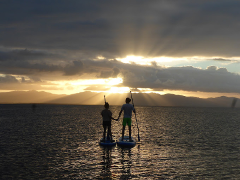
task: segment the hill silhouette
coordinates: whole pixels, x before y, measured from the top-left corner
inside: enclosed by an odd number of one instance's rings
[[[11,92],[4,92],[0,93],[0,103],[3,104],[8,104],[25,103],[45,103],[52,100],[65,96],[66,95],[56,95],[49,93],[45,92],[31,91],[13,91]]]
[[[104,93],[88,92],[83,92],[71,95],[58,95],[45,92],[31,91],[15,91],[9,92],[0,93],[0,103],[3,104],[29,103],[37,103],[60,104],[65,104],[88,105],[104,105],[104,94],[107,101],[111,105],[121,105],[125,103],[126,97],[131,97],[130,93],[110,93],[112,94]],[[232,103],[235,98],[227,97],[221,96],[223,97],[205,99],[193,97],[186,97],[184,96],[171,94],[161,95],[153,93],[133,93],[133,98],[135,106],[177,106],[200,107],[231,107]],[[239,102],[237,102],[235,107],[240,107]]]

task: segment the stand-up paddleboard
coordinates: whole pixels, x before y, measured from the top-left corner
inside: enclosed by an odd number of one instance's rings
[[[107,137],[104,142],[103,140],[102,142],[103,138],[101,138],[99,144],[100,146],[107,147],[112,147],[116,145],[116,142],[114,141],[107,140]]]
[[[129,141],[129,136],[124,136],[124,138],[122,141],[122,137],[120,137],[118,143],[117,141],[117,145],[123,148],[131,148],[135,146],[136,144],[136,142],[134,138],[132,137],[131,136],[131,141]]]

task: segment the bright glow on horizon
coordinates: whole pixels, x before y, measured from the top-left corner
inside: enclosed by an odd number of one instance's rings
[[[146,58],[142,56],[138,56],[130,55],[128,56],[125,57],[127,58],[117,58],[117,60],[122,61],[120,62],[131,64],[131,63],[135,63],[141,65],[152,65],[152,62],[161,63],[170,63],[174,61],[189,61],[189,60],[197,58],[202,59],[199,57],[170,57],[162,56],[160,57]],[[201,57],[204,59],[206,59],[206,57]]]
[[[125,93],[130,92],[130,88],[128,87],[111,87],[109,91],[109,93]]]
[[[149,93],[153,92],[154,91],[150,88],[137,88],[140,92]]]
[[[66,81],[61,81],[57,83],[63,85],[67,83],[73,86],[78,86],[83,85],[87,86],[88,85],[117,85],[123,82],[122,78],[111,78],[107,79],[94,79],[82,80]]]
[[[11,76],[15,77],[18,82],[19,90],[23,91],[27,91],[26,89],[32,90],[49,92],[55,94],[65,94],[67,95],[74,94],[86,91],[99,92],[120,93],[124,93],[129,92],[131,87],[121,87],[123,80],[122,78],[108,78],[104,79],[96,78],[91,74],[91,79],[66,80],[60,81],[52,81],[44,80],[44,76],[40,81],[35,81],[26,75],[0,74],[0,77],[4,77]],[[145,66],[153,66],[172,67],[191,66],[195,68],[203,69],[207,69],[210,65],[216,67],[217,70],[222,67],[227,69],[229,72],[240,73],[239,69],[239,65],[240,57],[209,57],[205,56],[179,57],[168,57],[164,56],[156,57],[147,57],[130,55],[123,58],[115,58],[120,62],[130,64],[132,63]],[[161,95],[170,94],[180,95],[190,97],[207,98],[212,97],[227,96],[234,97],[239,97],[240,95],[236,93],[200,92],[187,91],[179,90],[171,90],[165,89],[161,91],[155,91],[150,88],[140,88],[134,87],[138,90],[132,93],[156,93]],[[7,92],[16,90],[15,86],[10,86],[12,82],[15,83],[14,81],[10,82],[5,90],[0,91],[3,92]],[[100,55],[101,56],[97,56],[95,60],[110,60],[106,58]],[[80,78],[89,78],[89,74],[86,73],[86,75]],[[68,77],[71,78],[76,78],[74,77]]]
[[[148,62],[148,60],[141,56],[135,56],[132,55],[128,56],[125,58],[120,59],[120,58],[116,60],[119,60],[124,63],[129,63],[127,64],[134,63],[144,65],[148,65],[152,64]]]
[[[119,61],[130,64],[133,63],[140,65],[148,65],[148,66],[152,65],[153,62],[157,63],[157,65],[171,66],[175,66],[179,64],[180,64],[181,67],[183,63],[184,62],[190,65],[198,62],[214,61],[219,63],[220,64],[229,64],[233,62],[240,61],[240,57],[228,57],[206,56],[202,56],[176,57],[168,57],[164,56],[156,57],[147,57],[139,56],[129,55],[124,58],[115,58]]]
[[[42,87],[49,89],[51,90],[45,90],[48,92],[56,94],[66,94],[68,95],[77,93],[82,92],[84,92],[86,88],[90,86],[99,85],[100,87],[100,89],[106,87],[110,89],[109,92],[114,92],[115,89],[116,92],[120,92],[123,90],[117,90],[117,88],[113,89],[111,91],[112,86],[114,86],[122,83],[123,82],[122,78],[111,78],[107,79],[92,79],[84,80],[58,81],[49,81],[50,84],[53,84],[51,85],[42,85]],[[55,90],[54,88],[55,86]]]

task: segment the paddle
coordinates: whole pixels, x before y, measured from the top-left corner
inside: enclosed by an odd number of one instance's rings
[[[138,135],[138,141],[140,141],[139,129],[137,120],[136,113],[133,114],[135,114],[136,124],[137,122]],[[131,91],[130,92],[133,106],[134,108],[134,104]]]

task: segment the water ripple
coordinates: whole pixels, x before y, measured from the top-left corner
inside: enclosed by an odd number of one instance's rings
[[[97,144],[102,135],[102,131],[100,111],[102,110],[102,106],[68,106],[46,105],[38,105],[33,113],[30,105],[0,105],[2,109],[0,120],[1,124],[0,129],[0,169],[1,179],[240,179],[239,165],[240,155],[240,112],[235,110],[223,108],[181,108],[147,107],[138,107],[137,115],[139,124],[141,141],[132,149],[124,149],[117,147],[104,149]],[[114,120],[112,129],[114,137],[118,139],[121,133],[121,123]],[[120,107],[114,106],[112,107],[113,116],[117,117]],[[137,130],[135,121],[133,118],[133,135],[137,138]]]

